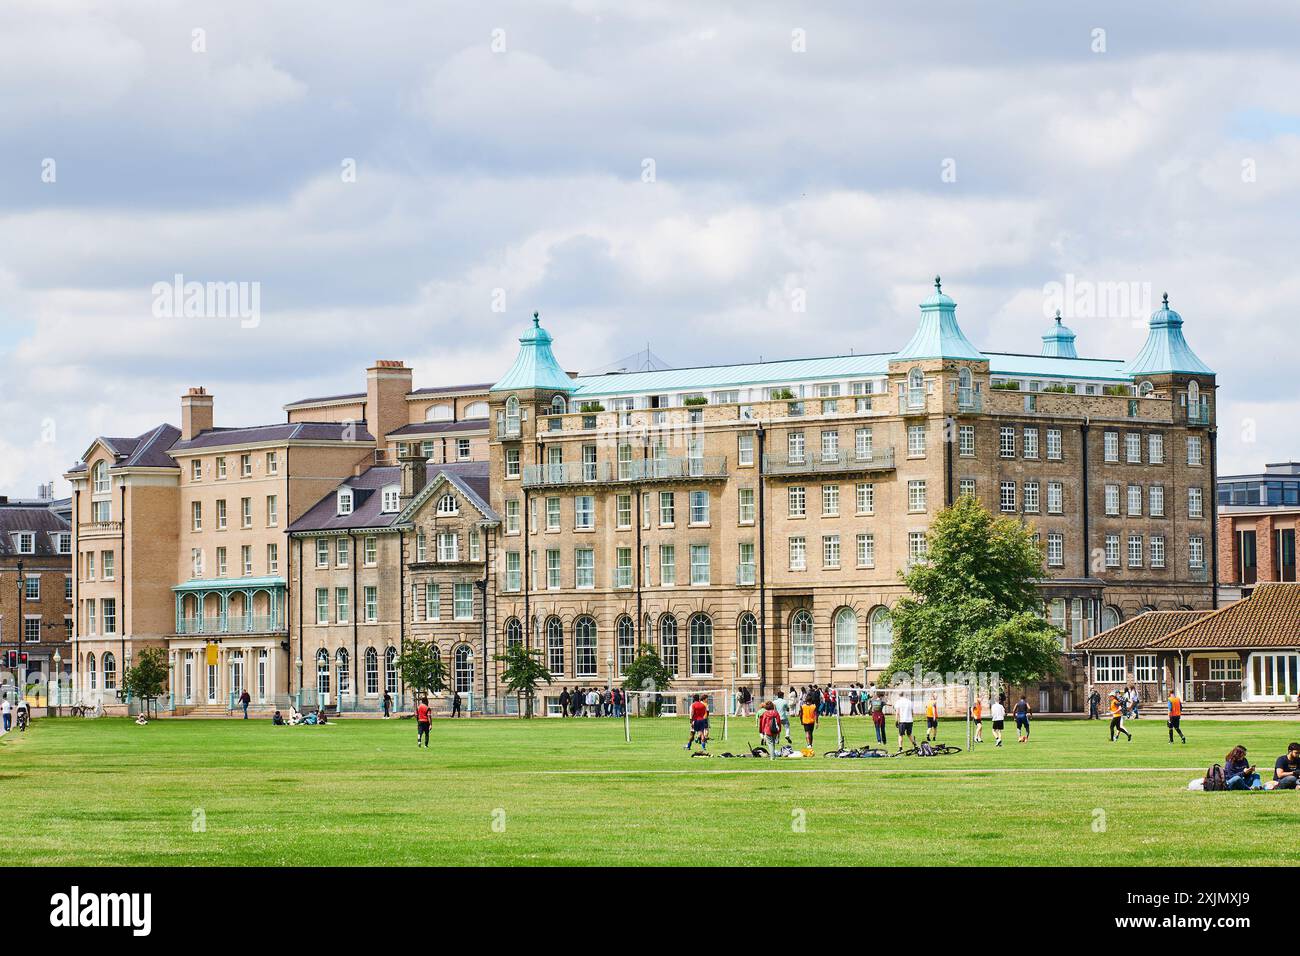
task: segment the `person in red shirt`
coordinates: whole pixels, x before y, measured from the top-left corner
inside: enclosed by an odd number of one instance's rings
[[[691,731],[687,744],[684,749],[690,750],[694,742],[698,739],[701,745],[701,750],[707,752],[707,744],[709,723],[708,719],[709,711],[707,703],[703,700],[700,694],[693,695],[690,711]]]
[[[429,745],[430,721],[430,709],[426,700],[422,699],[417,706],[415,715],[417,720],[417,748],[422,745],[427,749]]]

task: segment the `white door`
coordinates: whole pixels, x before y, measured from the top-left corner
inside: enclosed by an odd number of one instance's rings
[[[1046,689],[1040,689],[1039,694],[1039,700],[1038,713],[1050,712],[1050,691]]]
[[[214,664],[207,667],[207,698],[209,703],[215,703],[217,700],[218,667]]]
[[[193,657],[192,652],[186,652],[184,660],[184,701],[187,705],[193,702]]]

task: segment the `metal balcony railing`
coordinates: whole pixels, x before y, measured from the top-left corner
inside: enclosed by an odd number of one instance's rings
[[[1187,682],[1187,698],[1189,702],[1240,702],[1243,698],[1243,688],[1241,679],[1235,680],[1192,680]]]
[[[800,458],[779,458],[772,456],[764,456],[764,473],[770,475],[783,475],[862,472],[894,469],[894,448],[877,449],[870,455],[860,456],[852,452],[843,451],[830,455],[813,453]]]
[[[1210,424],[1210,412],[1208,404],[1203,403],[1197,407],[1187,407],[1186,421],[1190,424],[1195,424],[1206,425]]]
[[[524,466],[523,483],[525,487],[591,484],[617,482],[660,481],[686,479],[721,479],[728,475],[725,456],[703,456],[642,459],[614,462],[590,462],[534,465]]]
[[[973,392],[972,390],[959,388],[957,394],[958,401],[957,402],[959,412],[972,413],[980,413],[982,410],[982,395]]]

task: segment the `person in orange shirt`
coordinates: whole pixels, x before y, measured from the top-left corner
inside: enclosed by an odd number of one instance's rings
[[[938,735],[938,716],[939,712],[936,698],[932,695],[926,706],[926,741],[937,741]]]
[[[1171,689],[1168,700],[1168,717],[1167,722],[1170,744],[1174,743],[1174,734],[1177,733],[1184,745],[1187,741],[1185,736],[1181,730],[1180,723],[1182,702],[1176,691]]]
[[[977,697],[974,702],[971,711],[972,718],[974,723],[974,742],[982,742],[982,701]]]
[[[814,731],[819,719],[818,706],[806,697],[800,708],[800,717],[806,737],[808,748],[812,748],[813,744]]]
[[[430,721],[430,709],[426,700],[421,699],[416,708],[417,732],[417,748],[422,745],[427,749],[429,745]]]
[[[1110,740],[1115,743],[1120,733],[1124,734],[1128,740],[1132,741],[1132,735],[1123,727],[1123,709],[1116,692],[1112,691],[1108,698],[1108,704],[1111,716],[1110,727]]]

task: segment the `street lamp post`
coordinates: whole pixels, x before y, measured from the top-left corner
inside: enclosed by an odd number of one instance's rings
[[[25,699],[26,683],[26,668],[22,659],[25,624],[24,611],[25,592],[26,588],[24,569],[24,563],[20,558],[16,565],[17,571],[17,584],[18,612],[16,618],[16,644],[15,661],[18,701]]]
[[[61,705],[61,672],[62,658],[56,646],[52,657],[53,669],[53,687],[55,694],[55,716],[59,716],[58,712]],[[47,706],[49,702],[47,698]]]

